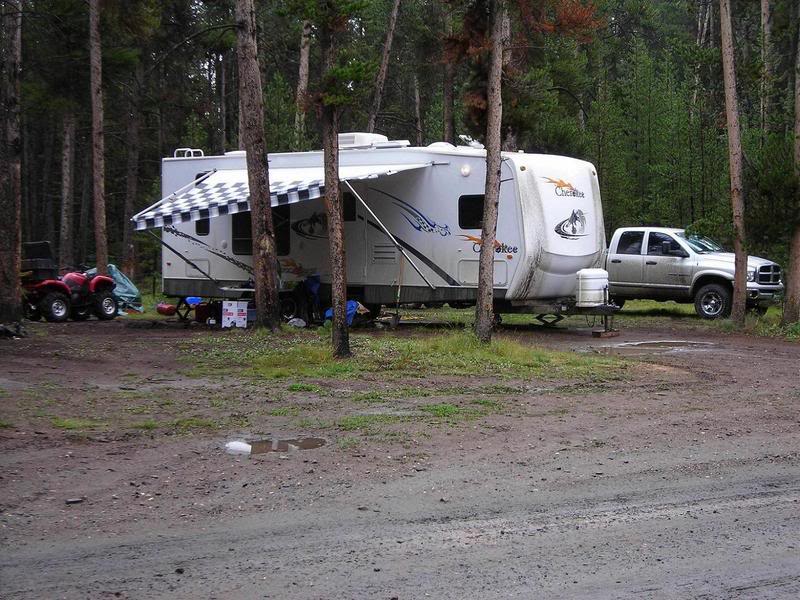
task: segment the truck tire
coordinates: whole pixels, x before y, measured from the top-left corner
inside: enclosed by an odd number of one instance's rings
[[[732,306],[732,295],[729,287],[718,283],[711,283],[703,286],[699,289],[695,295],[695,308],[696,312],[701,318],[710,319],[726,318],[730,315]]]
[[[65,294],[58,292],[50,292],[40,301],[37,307],[40,314],[43,315],[48,322],[63,322],[68,319],[70,312],[70,303],[69,299]]]

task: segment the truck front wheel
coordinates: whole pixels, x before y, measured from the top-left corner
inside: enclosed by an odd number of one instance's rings
[[[710,319],[726,318],[730,315],[732,303],[732,295],[729,287],[716,283],[711,283],[703,286],[699,289],[695,295],[695,308],[696,312],[701,318]]]

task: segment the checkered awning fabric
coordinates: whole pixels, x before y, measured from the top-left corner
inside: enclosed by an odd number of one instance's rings
[[[135,229],[140,230],[168,226],[250,210],[247,170],[221,170],[213,172],[205,177],[188,190],[168,196],[156,204],[134,216]],[[270,170],[270,197],[272,207],[320,198],[324,191],[324,180],[322,168],[305,169]],[[340,168],[340,180],[374,179],[401,171],[429,166],[428,164],[405,164],[399,165],[345,166]]]

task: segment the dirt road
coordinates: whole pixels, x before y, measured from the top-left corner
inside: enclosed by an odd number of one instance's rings
[[[640,597],[655,598],[797,598],[800,586],[800,345],[768,339],[694,331],[675,326],[624,330],[622,337],[596,341],[585,331],[507,330],[527,343],[586,352],[614,353],[642,362],[623,380],[571,387],[557,382],[507,381],[490,393],[504,408],[476,419],[444,424],[424,422],[361,436],[290,415],[308,405],[321,414],[346,408],[342,390],[356,389],[358,382],[336,381],[326,397],[241,385],[232,414],[248,413],[247,426],[228,419],[222,428],[170,431],[127,428],[112,416],[138,410],[173,410],[177,392],[205,401],[204,391],[232,383],[182,374],[173,353],[184,332],[130,330],[90,323],[94,328],[83,340],[99,350],[76,356],[67,351],[81,344],[70,326],[0,347],[2,403],[0,506],[2,596],[10,598],[510,598]],[[223,453],[223,442],[259,428],[278,436],[319,435],[329,443],[319,449],[239,457]],[[88,397],[94,419],[107,425],[81,432],[57,427],[69,403],[53,399],[57,380],[75,397]],[[412,410],[419,399],[406,397],[389,403],[394,410]],[[465,390],[452,396],[478,394],[474,381],[462,381]]]

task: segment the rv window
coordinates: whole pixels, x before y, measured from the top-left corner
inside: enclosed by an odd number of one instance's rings
[[[617,253],[621,254],[640,255],[644,236],[644,232],[638,231],[629,231],[622,234],[618,243]]]
[[[459,198],[458,207],[458,215],[459,227],[462,229],[482,229],[483,210],[484,200],[484,195],[466,195]]]
[[[236,213],[232,215],[232,232],[231,236],[232,242],[232,250],[234,254],[241,255],[252,255],[252,239],[251,216],[251,211]]]
[[[207,236],[210,231],[210,219],[208,218],[196,220],[195,223],[195,231],[196,235],[201,236]]]
[[[252,255],[252,229],[251,212],[250,211],[232,214],[232,250],[235,255]],[[272,209],[273,223],[275,231],[276,245],[276,251],[278,256],[287,256],[290,252],[290,217],[291,205],[282,205]]]
[[[291,222],[291,205],[287,205],[275,206],[272,210],[273,223],[275,232],[276,250],[278,256],[285,256],[290,254],[290,248],[291,230],[290,226]]]
[[[356,198],[351,192],[344,192],[342,196],[343,206],[343,220],[346,222],[356,221]]]

